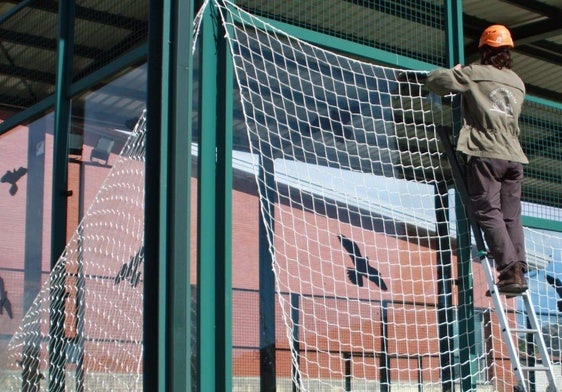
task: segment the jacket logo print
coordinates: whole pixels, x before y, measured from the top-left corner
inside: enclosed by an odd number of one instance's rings
[[[505,88],[496,88],[489,93],[490,100],[492,104],[491,111],[498,112],[510,117],[513,117],[514,112],[513,109],[513,104],[518,102],[514,96],[511,91]]]

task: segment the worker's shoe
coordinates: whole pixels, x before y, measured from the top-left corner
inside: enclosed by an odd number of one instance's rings
[[[524,292],[528,289],[528,285],[525,278],[523,266],[519,263],[516,263],[515,265],[506,270],[500,272],[496,285],[499,293],[504,295],[511,296],[522,294]]]

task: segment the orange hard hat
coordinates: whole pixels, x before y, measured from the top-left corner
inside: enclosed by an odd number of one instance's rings
[[[513,48],[514,44],[509,30],[505,26],[501,25],[491,25],[484,30],[480,38],[479,44],[479,48],[485,45],[493,47],[497,47],[508,46]]]

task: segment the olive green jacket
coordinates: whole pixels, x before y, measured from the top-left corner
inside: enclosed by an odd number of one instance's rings
[[[520,131],[518,121],[525,94],[525,87],[523,82],[516,73],[509,69],[499,69],[490,65],[470,65],[457,69],[440,69],[430,72],[426,83],[429,89],[439,95],[445,95],[451,93],[460,93],[462,97],[463,126],[460,132],[457,144],[457,150],[462,152],[469,156],[475,156],[501,159],[524,163],[529,163],[521,147],[519,140]]]

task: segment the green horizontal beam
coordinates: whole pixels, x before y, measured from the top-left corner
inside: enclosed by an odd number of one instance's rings
[[[526,98],[525,99],[529,101],[537,104],[546,106],[554,108],[560,110],[562,110],[562,102],[557,102],[537,97],[533,96],[526,96]]]
[[[145,43],[116,59],[112,62],[89,75],[72,84],[69,88],[69,92],[71,96],[77,95],[95,86],[100,82],[135,64],[140,64],[146,61],[148,50],[148,44]],[[55,102],[55,95],[51,95],[26,109],[11,116],[0,124],[0,135],[4,134],[15,127],[24,123],[30,122],[43,115],[54,108]]]
[[[323,33],[314,31],[301,27],[271,19],[263,17],[259,19],[264,23],[260,27],[266,28],[270,25],[288,35],[297,37],[317,46],[333,49],[341,53],[351,54],[360,56],[393,66],[409,69],[422,70],[429,70],[437,67],[433,64],[417,60],[404,56],[379,49],[363,44],[355,43],[348,40]],[[255,23],[255,21],[245,20],[243,15],[238,15],[234,18],[243,23]]]
[[[546,230],[558,232],[562,232],[562,222],[541,218],[526,216],[522,216],[523,225],[526,227],[536,229]]]

